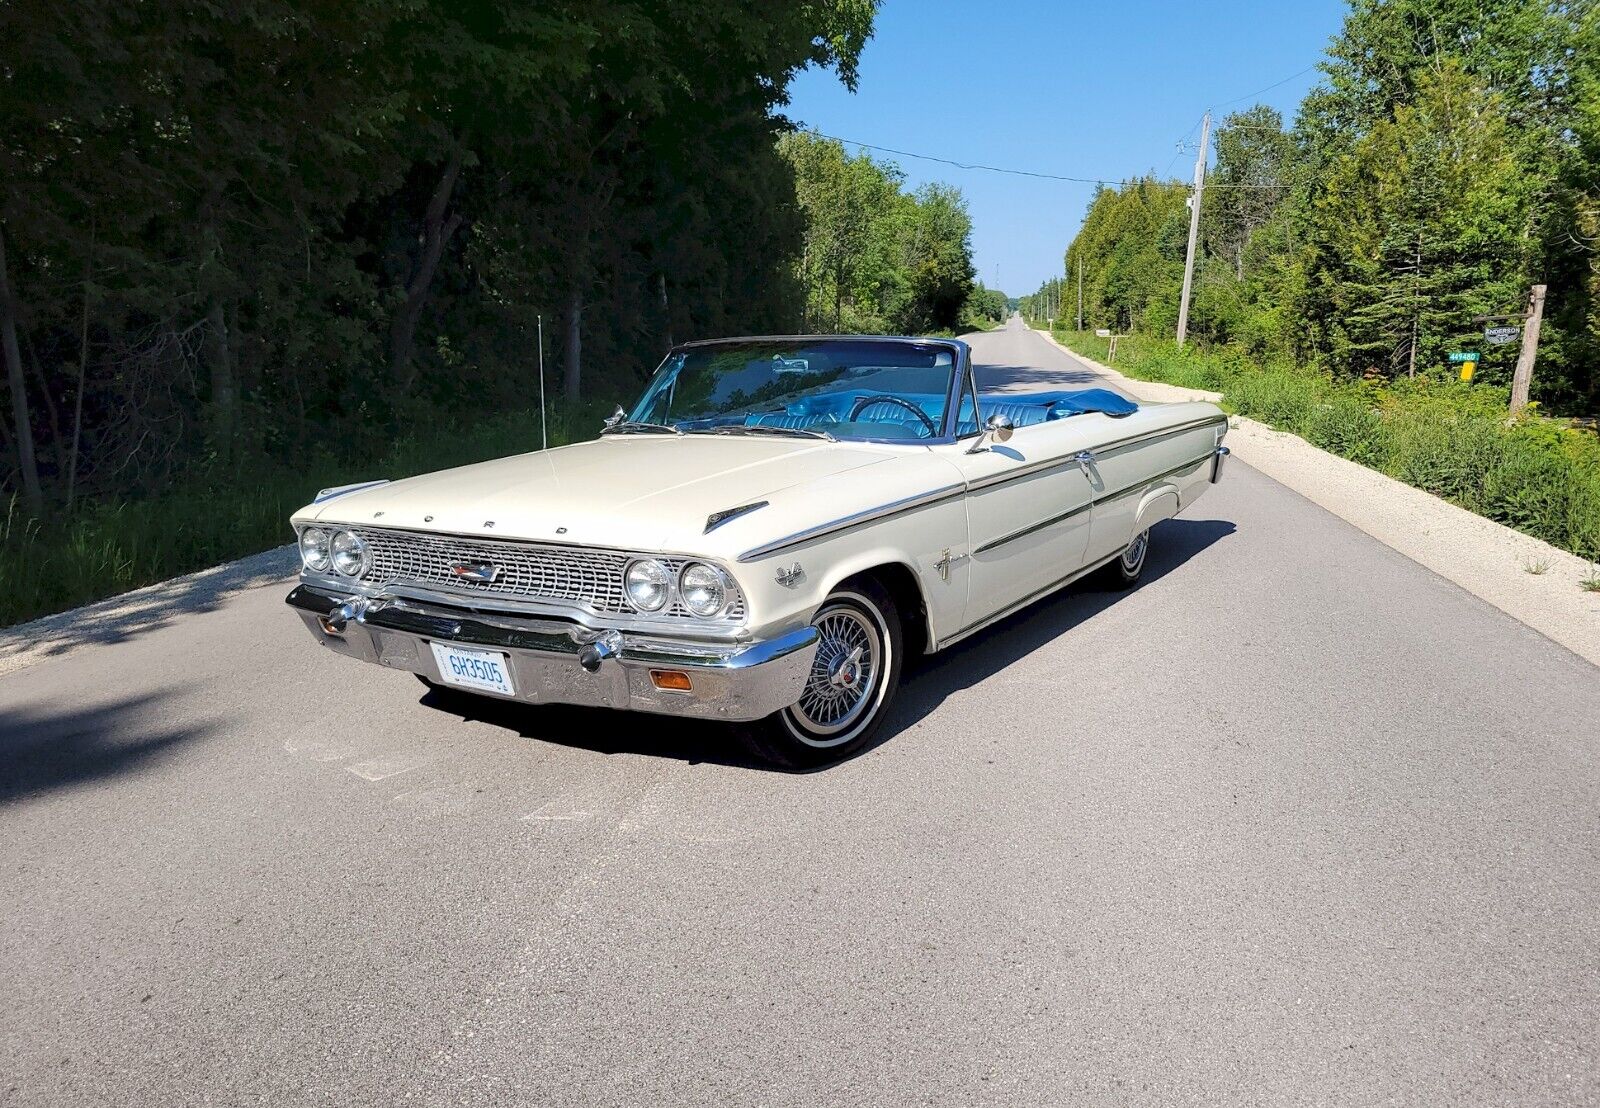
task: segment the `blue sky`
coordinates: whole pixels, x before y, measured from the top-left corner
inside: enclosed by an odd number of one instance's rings
[[[1079,177],[1119,179],[1149,171],[1190,178],[1201,116],[1208,105],[1223,113],[1252,103],[1225,104],[1315,65],[1343,19],[1344,0],[1157,2],[1153,0],[1014,0],[1001,6],[942,0],[886,0],[862,60],[858,92],[849,94],[832,73],[806,72],[794,82],[788,115],[797,122],[842,138],[963,161]],[[1060,270],[1064,248],[1080,223],[1094,186],[989,173],[875,153],[900,165],[911,185],[938,179],[962,188],[973,216],[975,259],[982,281],[1017,296],[1031,291]],[[1318,73],[1303,72],[1256,98],[1290,115]]]

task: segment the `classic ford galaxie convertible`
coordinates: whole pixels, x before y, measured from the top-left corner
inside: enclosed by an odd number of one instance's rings
[[[631,410],[619,409],[595,440],[412,478],[327,490],[293,517],[304,570],[288,601],[320,642],[354,658],[416,673],[428,686],[538,703],[561,702],[759,724],[749,734],[765,757],[792,766],[821,764],[863,748],[884,719],[907,654],[940,650],[1094,570],[1115,586],[1139,579],[1152,525],[1186,508],[1221,474],[1226,417],[1209,403],[1137,405],[1107,390],[980,394],[966,344],[953,340],[801,336],[691,343],[672,350]]]

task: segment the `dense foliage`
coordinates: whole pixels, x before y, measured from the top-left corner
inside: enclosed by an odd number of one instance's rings
[[[762,6],[728,0],[350,1],[244,0],[229,3],[12,0],[0,8],[0,347],[10,400],[0,439],[0,480],[33,511],[58,515],[85,497],[102,501],[236,485],[333,440],[353,455],[380,456],[409,428],[524,408],[537,396],[537,337],[542,316],[554,385],[573,398],[613,382],[626,392],[672,337],[799,327],[806,304],[794,275],[806,229],[790,163],[777,151],[787,84],[806,65],[833,66],[849,85],[878,0],[814,0]],[[911,276],[896,305],[906,322],[941,321],[964,297],[964,272],[939,250],[967,224],[954,197],[934,189],[905,216],[927,233],[902,245]]]
[[[805,222],[804,241],[796,272],[805,292],[802,331],[917,334],[958,329],[975,281],[970,241],[972,225],[961,193],[948,185],[930,184],[908,193],[902,189],[903,175],[893,164],[880,163],[864,152],[850,156],[839,142],[804,132],[781,138],[778,149],[793,168],[799,207]]]
[[[1216,133],[1216,161],[1207,178],[1190,334],[1204,345],[1234,344],[1258,356],[1280,354],[1346,378],[1444,375],[1449,350],[1483,348],[1479,379],[1492,385],[1508,381],[1518,347],[1482,345],[1483,316],[1520,316],[1532,283],[1550,287],[1533,395],[1548,407],[1586,413],[1600,406],[1600,6],[1558,0],[1353,0],[1341,33],[1330,46],[1322,84],[1306,97],[1292,126],[1261,105],[1226,117]],[[1099,191],[1064,261],[1069,284],[1083,265],[1085,326],[1171,335],[1175,324],[1188,220],[1186,185],[1146,178]]]

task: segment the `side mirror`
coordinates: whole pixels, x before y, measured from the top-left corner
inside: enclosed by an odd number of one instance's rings
[[[1014,430],[1014,423],[1010,417],[997,413],[990,416],[983,425],[983,432],[965,453],[972,454],[977,453],[987,448],[988,442],[1004,443],[1010,439]]]

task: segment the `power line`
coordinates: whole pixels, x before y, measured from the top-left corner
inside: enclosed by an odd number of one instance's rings
[[[953,159],[896,149],[839,137],[813,130],[809,133],[828,140],[885,153],[944,164],[967,170],[976,170],[1041,179],[1099,185],[1125,183],[1129,178],[1098,177],[1094,178],[1081,177],[963,162]]]
[[[831,141],[884,153],[948,165],[967,170],[975,170],[1040,179],[1099,185],[1123,185],[1137,179],[1129,177],[1080,177],[1014,168],[998,167],[984,164],[963,162],[955,159],[892,148],[848,139],[812,130],[805,133]],[[1284,186],[1276,184],[1231,183],[1207,186],[1219,188],[1275,188]]]
[[[1248,94],[1214,104],[1213,107],[1223,107],[1259,96],[1260,94],[1281,86],[1316,69],[1320,63],[1314,63],[1299,71],[1269,85]]]

